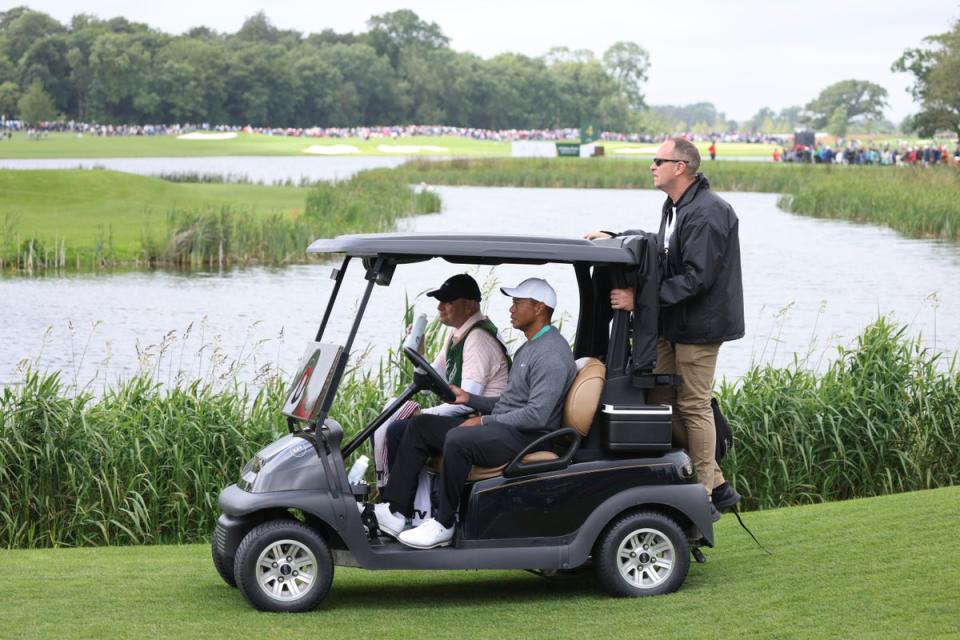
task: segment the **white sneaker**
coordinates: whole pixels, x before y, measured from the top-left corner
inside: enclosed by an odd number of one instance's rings
[[[388,503],[377,503],[374,508],[375,513],[379,529],[388,535],[395,538],[405,529],[407,521],[405,517],[401,515],[393,513],[390,509]]]
[[[429,549],[444,546],[451,544],[454,533],[454,527],[446,528],[434,518],[430,518],[417,527],[403,532],[399,535],[398,540],[402,543],[408,546],[420,549]]]

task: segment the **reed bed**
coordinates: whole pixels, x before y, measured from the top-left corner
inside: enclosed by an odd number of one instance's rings
[[[791,212],[818,217],[838,218],[887,226],[912,237],[937,238],[953,241],[960,240],[960,175],[953,167],[892,167],[777,164],[726,161],[703,164],[714,190],[781,193],[780,206]],[[652,188],[648,162],[612,159],[458,159],[446,161],[413,160],[395,169],[408,183],[455,185],[571,188]]]
[[[722,384],[719,389],[719,402],[733,424],[735,445],[723,466],[726,474],[744,496],[747,508],[764,508],[865,497],[951,485],[960,481],[960,374],[955,361],[940,362],[943,356],[921,346],[920,340],[907,337],[905,328],[882,318],[865,329],[852,348],[840,348],[838,355],[821,375],[801,367],[799,358],[791,367],[755,366],[735,384]]]
[[[64,384],[59,375],[27,371],[21,385],[5,388],[0,396],[0,548],[197,542],[207,538],[218,514],[216,499],[221,488],[235,481],[243,462],[287,429],[278,411],[284,394],[284,384],[274,377],[254,395],[239,387],[198,382],[169,386],[147,374],[115,384],[97,398]],[[790,367],[755,366],[736,384],[722,383],[717,393],[735,432],[735,445],[723,463],[728,478],[744,495],[747,508],[766,508],[828,501],[952,485],[960,481],[960,375],[953,361],[945,366],[900,327],[882,319],[873,324],[820,375],[804,369],[798,362]],[[351,437],[411,380],[411,365],[395,347],[373,367],[361,356],[345,377],[331,414]],[[428,329],[428,352],[438,348],[442,329],[435,321]]]
[[[399,217],[440,211],[441,201],[437,194],[426,189],[414,190],[389,173],[359,173],[348,180],[330,183],[319,182],[308,192],[303,214],[293,216],[277,213],[264,216],[246,212],[237,212],[225,207],[218,210],[193,210],[173,211],[168,214],[166,242],[154,242],[147,233],[143,240],[145,262],[150,264],[194,268],[202,266],[222,266],[226,264],[286,264],[305,261],[305,248],[317,238],[334,236],[345,233],[367,233],[393,230]]]
[[[190,268],[219,267],[240,264],[280,265],[307,262],[306,248],[314,239],[348,233],[366,233],[393,230],[399,218],[417,214],[438,212],[442,205],[439,195],[429,190],[411,188],[398,176],[385,171],[362,172],[343,181],[315,183],[307,193],[302,209],[267,213],[235,204],[181,207],[168,209],[162,228],[146,223],[127,246],[116,248],[112,226],[100,230],[91,246],[76,245],[61,237],[25,236],[19,232],[17,218],[6,215],[0,223],[0,268],[28,273],[44,273],[135,266]],[[203,182],[201,176],[185,182]]]

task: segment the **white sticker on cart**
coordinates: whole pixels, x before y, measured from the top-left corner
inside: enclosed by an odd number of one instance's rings
[[[669,405],[664,405],[640,409],[634,408],[626,409],[618,408],[614,405],[603,405],[603,413],[614,415],[626,415],[641,416],[646,415],[667,416],[672,415],[672,407]]]

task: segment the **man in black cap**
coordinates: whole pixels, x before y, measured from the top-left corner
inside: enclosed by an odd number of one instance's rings
[[[437,308],[440,322],[450,328],[441,350],[431,365],[451,384],[459,387],[476,396],[499,396],[507,384],[509,362],[506,347],[498,337],[498,329],[480,310],[481,293],[477,282],[469,274],[458,274],[449,278],[437,289],[428,292],[427,296],[438,300]],[[397,420],[385,428],[384,446],[379,446],[377,466],[383,469],[382,477],[378,477],[378,484],[384,484],[394,463],[401,439],[409,424],[410,420]],[[463,405],[445,403],[422,411],[425,415],[465,416],[473,410]]]
[[[506,464],[525,447],[542,435],[560,427],[565,394],[576,374],[576,367],[569,343],[550,323],[557,303],[556,293],[547,282],[539,278],[529,278],[516,287],[500,289],[503,294],[513,299],[510,312],[512,326],[525,334],[527,340],[517,351],[507,385],[496,397],[476,395],[457,385],[451,385],[456,397],[455,404],[469,407],[481,414],[474,417],[421,415],[414,419],[401,441],[397,464],[374,509],[380,530],[411,547],[425,549],[451,544],[462,491],[472,466],[494,467]],[[441,454],[443,461],[438,483],[440,488],[437,515],[413,529],[404,530],[413,510],[417,476],[431,455]]]

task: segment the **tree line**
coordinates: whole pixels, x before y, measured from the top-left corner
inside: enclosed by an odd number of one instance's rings
[[[438,24],[425,21],[408,9],[370,17],[366,33],[337,33],[330,29],[310,34],[276,28],[262,12],[248,18],[235,34],[223,34],[201,26],[180,35],[171,35],[121,17],[105,20],[80,13],[66,25],[41,12],[22,7],[0,12],[0,114],[32,121],[56,119],[134,124],[184,122],[283,127],[345,127],[376,124],[423,123],[495,129],[577,127],[587,122],[608,130],[635,130],[644,105],[643,87],[649,67],[649,54],[635,42],[616,42],[599,57],[589,51],[557,48],[538,58],[507,52],[487,59],[453,50]]]
[[[175,36],[120,17],[105,20],[81,13],[64,25],[45,13],[19,7],[0,12],[0,115],[32,122],[62,118],[86,122],[134,124],[187,122],[278,127],[344,127],[417,123],[493,129],[551,129],[592,125],[608,131],[655,133],[788,133],[800,125],[834,134],[892,132],[898,127],[882,117],[888,92],[876,83],[852,79],[831,84],[807,104],[787,107],[777,112],[765,106],[743,123],[728,119],[709,102],[647,107],[643,96],[651,61],[648,52],[636,42],[616,42],[598,57],[591,51],[557,47],[538,57],[506,52],[488,59],[451,49],[441,27],[405,9],[370,17],[365,33],[338,33],[330,29],[308,34],[276,28],[263,12],[248,18],[236,33],[226,35],[201,26]],[[960,20],[948,32],[927,37],[922,47],[908,48],[891,69],[915,75],[911,92],[921,111],[902,122],[899,129],[928,136],[938,131],[960,132]]]

